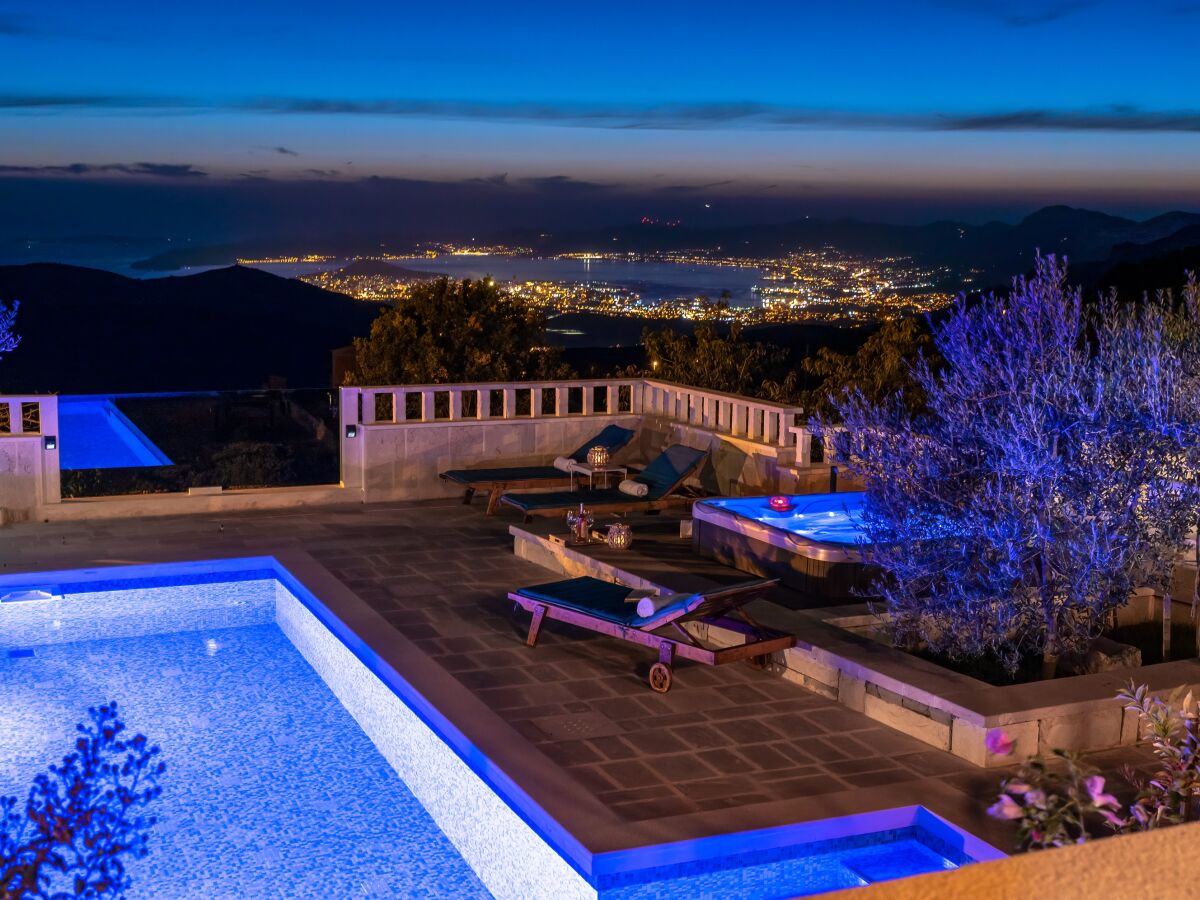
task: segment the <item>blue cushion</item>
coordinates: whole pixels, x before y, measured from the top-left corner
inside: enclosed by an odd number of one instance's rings
[[[613,623],[643,629],[651,629],[689,611],[703,601],[702,595],[686,595],[648,617],[642,617],[637,614],[637,603],[627,599],[631,592],[631,588],[585,576],[546,584],[523,588],[515,592],[526,598],[543,601],[550,605],[582,612]]]
[[[650,489],[646,499],[657,500],[667,495],[671,489],[694,470],[708,454],[704,451],[676,444],[669,447],[661,453],[639,474],[635,476],[633,480],[648,484]]]
[[[645,498],[635,498],[614,488],[608,489],[567,491],[555,491],[539,493],[507,493],[503,495],[504,502],[525,511],[541,509],[567,509],[575,507],[582,503],[589,507],[604,504],[620,504],[634,508],[640,503],[644,502]]]
[[[478,468],[474,469],[452,470],[441,473],[442,478],[462,484],[497,482],[501,483],[517,481],[542,480],[567,482],[570,474],[552,466],[532,466],[527,467]]]
[[[609,450],[610,454],[615,452],[623,447],[633,439],[636,431],[614,424],[610,424],[590,440],[586,442],[568,456],[576,462],[583,463],[587,461],[587,453],[593,446],[602,446]]]

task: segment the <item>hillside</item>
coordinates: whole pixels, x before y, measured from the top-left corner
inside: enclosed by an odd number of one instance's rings
[[[100,270],[54,264],[0,267],[0,298],[22,302],[17,327],[23,339],[20,347],[0,364],[0,385],[4,390],[81,393],[261,388],[269,376],[282,376],[290,387],[322,387],[330,382],[330,351],[367,332],[378,308],[252,268],[232,267],[188,276],[138,280]]]

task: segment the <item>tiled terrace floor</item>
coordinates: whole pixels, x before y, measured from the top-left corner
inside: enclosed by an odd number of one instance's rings
[[[597,798],[623,822],[648,828],[659,840],[921,803],[1007,849],[1008,834],[981,814],[999,778],[801,688],[741,664],[711,669],[681,664],[669,695],[654,694],[644,683],[651,655],[640,648],[550,625],[534,650],[522,645],[528,618],[513,611],[505,596],[512,588],[562,577],[513,556],[508,518],[487,519],[480,509],[447,502],[435,504],[329,508],[284,513],[254,513],[61,524],[27,524],[0,530],[0,573],[261,554],[300,549],[308,553],[567,774],[582,791]]]

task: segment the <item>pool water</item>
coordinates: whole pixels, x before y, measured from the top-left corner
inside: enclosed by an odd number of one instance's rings
[[[300,586],[285,587],[260,560],[208,563],[223,571],[158,574],[140,580],[93,572],[0,578],[0,795],[25,796],[32,778],[65,753],[88,707],[116,699],[128,728],[160,745],[166,766],[147,858],[129,862],[133,898],[200,898],[487,897],[508,897],[597,897],[607,900],[710,897],[780,898],[805,895],[955,867],[970,860],[962,848],[981,845],[919,808],[916,823],[849,830],[842,820],[804,825],[809,835],[760,846],[735,835],[710,839],[721,847],[690,862],[663,864],[635,860],[671,858],[661,845],[621,852],[633,861],[603,875],[584,876],[529,815],[535,844],[520,845],[504,822],[513,802],[493,780],[479,783],[498,808],[475,795],[461,795],[461,772],[445,762],[450,739],[433,733],[414,744],[402,742],[409,700],[362,665],[364,651],[336,637]],[[552,871],[557,864],[562,872],[535,888],[514,889],[512,878]],[[353,666],[326,652],[331,644],[351,653]]]
[[[59,424],[60,468],[65,470],[157,466],[171,465],[171,460],[164,455],[110,399],[61,397],[58,404]]]
[[[117,699],[129,730],[143,733],[160,745],[166,766],[147,858],[130,862],[134,898],[210,898],[489,897],[487,890],[376,748],[275,624],[38,646],[31,657],[0,658],[0,720],[10,719],[0,731],[0,794],[23,796],[33,775],[66,752],[75,722],[86,716],[86,707]]]
[[[791,508],[785,511],[771,509],[768,497],[742,497],[705,500],[700,502],[715,508],[727,510],[735,514],[819,543],[855,545],[864,542],[864,535],[859,522],[865,496],[862,491],[827,494],[787,495]]]

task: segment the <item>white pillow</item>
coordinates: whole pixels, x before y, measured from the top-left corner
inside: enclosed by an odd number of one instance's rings
[[[618,486],[620,491],[634,497],[644,497],[648,495],[649,491],[649,485],[643,482],[630,479],[623,479]]]
[[[559,456],[553,460],[553,467],[564,472],[572,472],[575,463],[570,457]]]
[[[646,618],[675,603],[693,595],[682,593],[673,593],[660,596],[651,596],[640,598],[636,610],[639,617]]]

